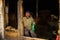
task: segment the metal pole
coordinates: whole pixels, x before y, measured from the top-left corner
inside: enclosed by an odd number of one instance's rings
[[[38,0],[36,0],[36,24],[38,20]]]
[[[38,0],[36,0],[36,17],[38,17]]]

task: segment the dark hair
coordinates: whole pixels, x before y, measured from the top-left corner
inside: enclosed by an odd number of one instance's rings
[[[29,13],[31,12],[29,11],[25,11]]]

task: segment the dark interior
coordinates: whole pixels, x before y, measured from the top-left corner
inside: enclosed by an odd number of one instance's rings
[[[58,8],[59,10],[58,4],[58,0],[38,0],[38,14],[40,14],[39,11],[46,10],[52,11],[51,12],[51,14],[53,14],[57,16],[58,16]],[[26,10],[30,10],[33,14],[36,14],[36,0],[23,0],[23,1],[24,13]]]
[[[9,8],[8,13],[9,23],[7,24],[17,29],[18,28],[17,24],[18,25],[17,13],[17,1],[19,0],[5,0],[5,4],[7,7],[7,4]]]
[[[54,14],[54,15],[58,16],[59,13],[58,12],[59,7],[58,6],[58,0],[38,0],[38,17],[40,15],[40,11],[45,10],[49,10],[50,12],[50,14]],[[8,3],[9,9],[9,14],[8,12],[9,20],[9,24],[7,25],[10,25],[15,28],[17,28],[18,23],[17,20],[18,20],[17,17],[17,1],[19,0],[6,0],[6,6]],[[23,0],[23,4],[24,12],[24,15],[26,11],[29,10],[30,10],[31,13],[32,11],[33,18],[36,17],[36,0]],[[46,14],[46,13],[45,12],[45,14]]]

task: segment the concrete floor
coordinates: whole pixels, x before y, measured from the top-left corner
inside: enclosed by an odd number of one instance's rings
[[[35,38],[27,37],[18,37],[18,36],[17,32],[9,32],[5,31],[5,39],[3,40],[46,40],[44,39]]]
[[[9,32],[5,31],[5,39],[3,40],[46,40],[44,39],[37,38],[25,37],[18,37],[18,33],[16,32]],[[60,36],[59,35],[59,40],[60,40]],[[60,31],[59,30],[59,32],[60,32]]]

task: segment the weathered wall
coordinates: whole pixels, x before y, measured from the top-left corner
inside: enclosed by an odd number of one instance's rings
[[[4,4],[4,0],[3,1],[1,0],[0,1],[0,36],[1,34],[3,39],[4,37],[4,5],[2,4]]]
[[[6,7],[8,6],[5,6],[4,18],[4,26],[6,27],[8,24],[8,9]]]

